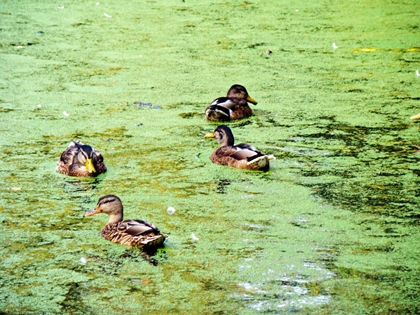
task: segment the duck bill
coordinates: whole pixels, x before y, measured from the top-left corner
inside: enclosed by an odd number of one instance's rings
[[[414,115],[409,118],[412,120],[416,120],[420,119],[420,113],[415,115]]]
[[[85,167],[86,167],[89,173],[96,173],[96,170],[93,164],[93,162],[91,158],[88,158],[85,163]]]
[[[92,216],[101,212],[101,210],[99,206],[96,206],[94,209],[88,212],[83,216],[87,217]]]
[[[207,134],[203,137],[206,138],[215,138],[215,137],[214,133],[210,133],[208,134]]]
[[[248,96],[246,100],[248,101],[246,102],[249,102],[255,105],[257,105],[257,101],[256,100],[249,96]]]

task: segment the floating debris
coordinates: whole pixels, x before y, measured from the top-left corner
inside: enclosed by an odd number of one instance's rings
[[[159,105],[153,105],[153,104],[149,102],[145,102],[138,101],[134,102],[134,104],[142,108],[160,109],[161,109],[161,106]]]
[[[87,261],[86,258],[82,257],[80,259],[81,264],[85,265]]]
[[[262,55],[264,56],[262,57],[268,58],[272,53],[272,51],[271,50],[267,50],[265,51],[264,51]]]
[[[136,126],[138,127],[143,125],[143,123],[137,123]]]
[[[20,187],[15,186],[10,188],[8,189],[10,190],[19,191],[23,189]]]
[[[152,105],[152,103],[144,103],[139,101],[134,103],[141,107],[151,107]]]
[[[338,47],[334,41],[332,44],[333,51],[334,50],[338,49]]]
[[[40,30],[41,31],[37,31],[36,34],[40,35],[44,34],[44,32]]]
[[[20,45],[19,46],[18,44],[17,49],[22,49],[24,47]]]
[[[113,17],[107,14],[105,12],[104,15],[106,18],[111,18]]]
[[[418,78],[420,75],[418,68],[415,72],[415,74]]]
[[[64,9],[64,5],[57,5],[57,8],[60,9]]]
[[[192,233],[191,234],[191,238],[193,243],[199,240],[199,238],[194,235],[196,234]]]
[[[355,48],[357,49],[353,49],[354,54],[355,53],[362,52],[375,52],[379,50],[379,48]]]
[[[172,215],[176,212],[175,208],[170,206],[170,207],[167,208],[167,211],[168,215]]]
[[[416,120],[420,119],[420,113],[417,114],[410,117],[411,120]]]
[[[69,117],[69,114],[65,111],[63,111],[63,114],[65,117]]]
[[[40,104],[38,104],[37,107],[40,108],[43,106]]]

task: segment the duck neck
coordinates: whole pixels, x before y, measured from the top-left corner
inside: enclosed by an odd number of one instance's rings
[[[234,139],[232,138],[226,138],[223,143],[222,146],[234,146]]]
[[[122,221],[123,217],[123,211],[120,212],[122,213],[114,214],[110,214],[109,216],[109,220],[108,224],[114,224]]]
[[[226,130],[225,136],[223,137],[221,142],[221,146],[234,146],[234,137],[231,131],[230,130]]]

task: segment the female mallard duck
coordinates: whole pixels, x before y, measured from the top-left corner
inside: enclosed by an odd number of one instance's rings
[[[131,246],[140,247],[146,249],[155,248],[161,246],[165,240],[166,237],[160,233],[159,229],[154,225],[148,222],[141,220],[123,220],[123,206],[120,198],[114,195],[105,195],[98,199],[97,204],[93,210],[85,214],[85,217],[94,215],[102,212],[109,215],[109,221],[102,230],[101,233],[103,238],[112,242]]]
[[[215,138],[220,142],[220,147],[211,153],[210,160],[216,164],[225,165],[243,169],[260,170],[268,170],[270,161],[276,158],[272,155],[267,155],[248,144],[242,143],[234,146],[234,137],[230,128],[224,125],[221,125],[216,128],[214,132],[205,136],[207,138]]]
[[[103,157],[100,153],[90,146],[77,141],[72,141],[67,148],[61,155],[57,163],[56,167],[56,171],[63,174],[71,176],[88,177],[93,177],[97,176],[102,173],[106,172],[106,167],[103,161]]]
[[[241,85],[232,85],[227,93],[227,97],[220,97],[216,99],[206,108],[205,113],[207,119],[214,121],[227,121],[244,118],[248,117],[252,115],[252,109],[248,105],[248,101],[256,106],[257,101],[250,97],[245,87]]]

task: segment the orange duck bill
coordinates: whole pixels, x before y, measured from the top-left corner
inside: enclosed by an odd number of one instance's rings
[[[88,212],[84,215],[85,217],[92,216],[94,215],[102,212],[99,206],[96,206],[94,209]]]

